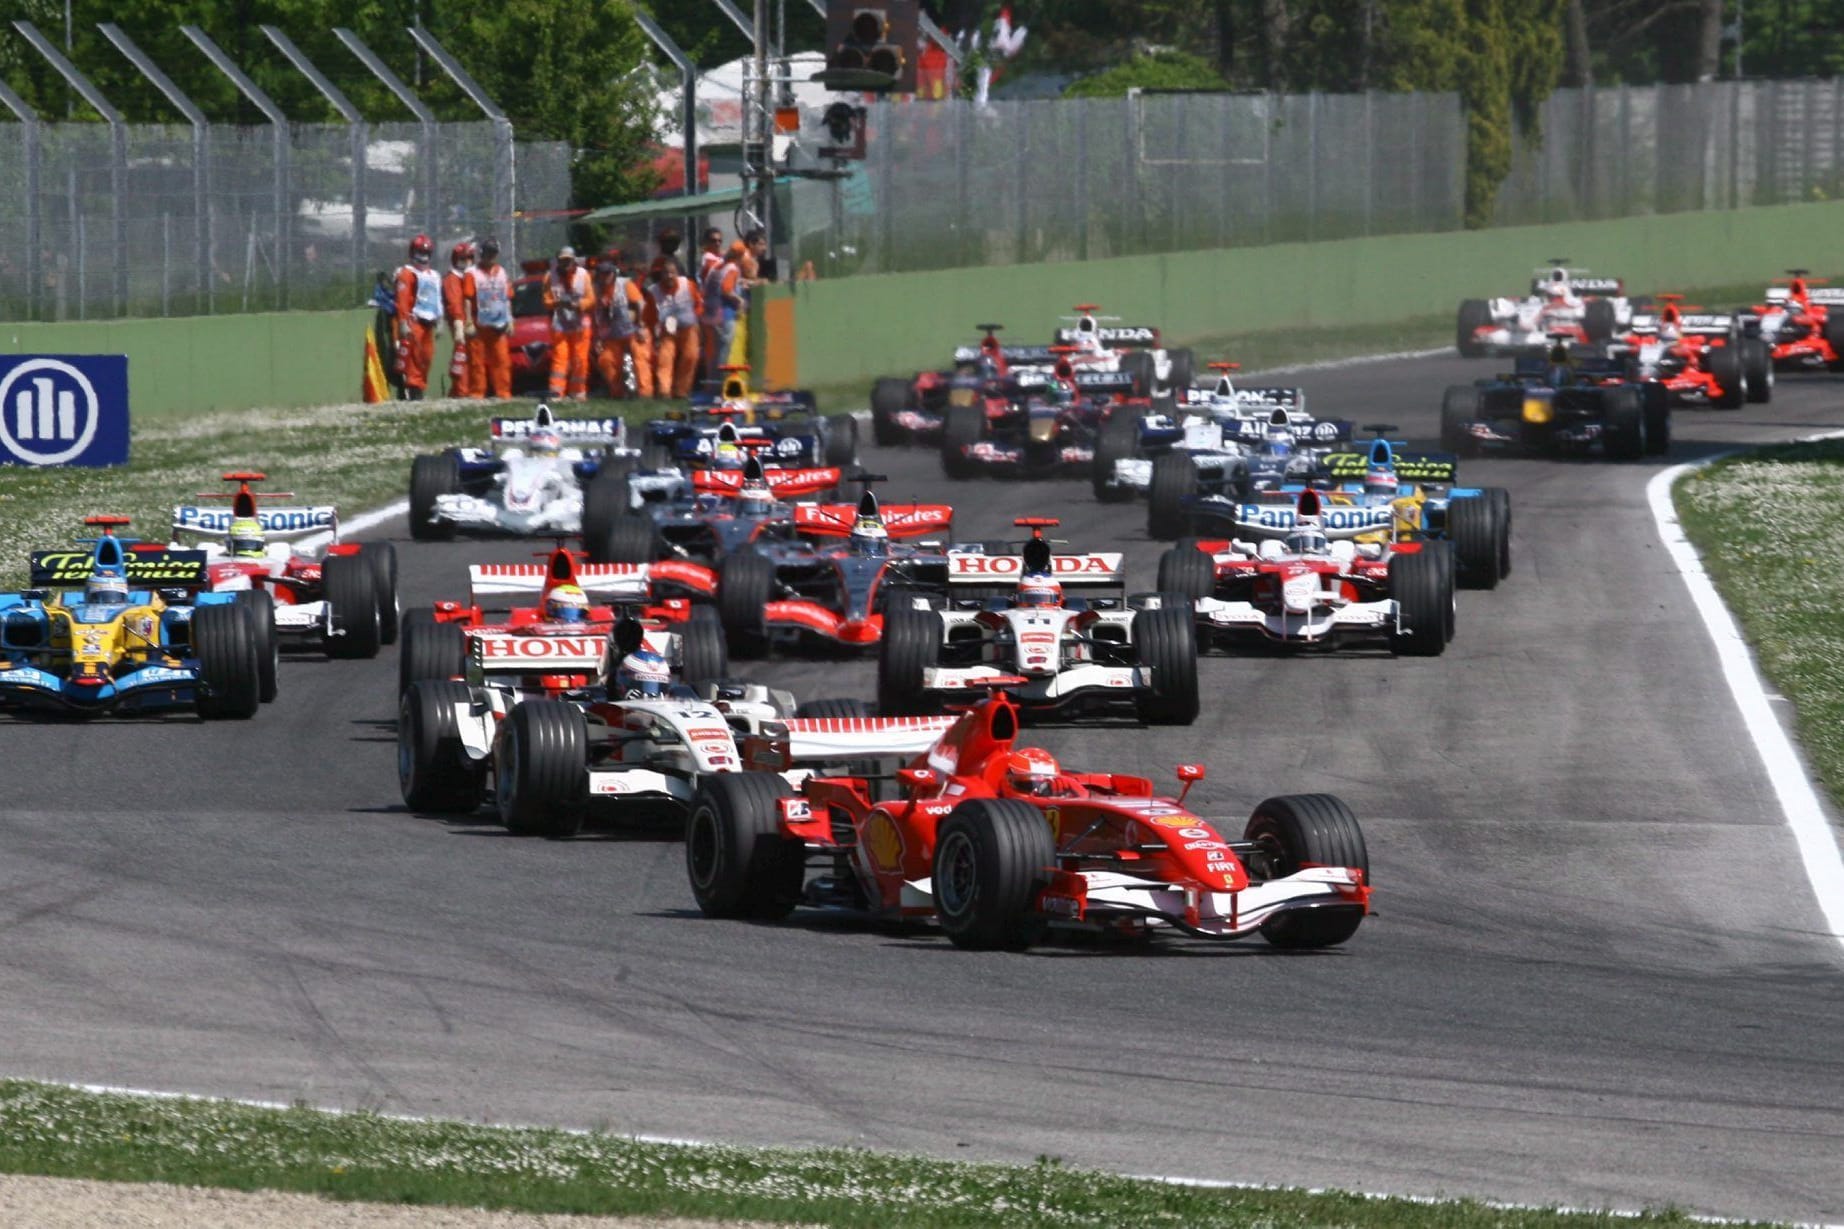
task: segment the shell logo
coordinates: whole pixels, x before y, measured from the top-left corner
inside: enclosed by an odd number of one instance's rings
[[[903,850],[903,841],[901,833],[894,821],[884,812],[878,811],[869,816],[864,833],[864,845],[875,869],[885,873],[895,873],[900,869]]]

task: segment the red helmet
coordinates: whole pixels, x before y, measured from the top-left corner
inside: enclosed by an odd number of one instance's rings
[[[412,260],[421,262],[431,259],[433,254],[433,244],[430,238],[425,234],[418,234],[411,241],[409,247],[409,253]]]
[[[1060,765],[1050,753],[1040,748],[1019,748],[1006,756],[1006,784],[1010,793],[1017,795],[1040,797],[1052,794],[1060,773]]]
[[[475,253],[474,245],[467,239],[456,243],[451,250],[451,261],[455,263],[474,258]]]

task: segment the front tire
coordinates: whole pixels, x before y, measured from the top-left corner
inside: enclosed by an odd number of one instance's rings
[[[1197,494],[1199,487],[1198,468],[1189,454],[1181,452],[1167,452],[1154,459],[1148,491],[1147,527],[1149,535],[1156,539],[1173,539],[1182,535],[1189,527],[1190,517],[1189,500]]]
[[[1389,563],[1390,593],[1399,606],[1399,629],[1389,633],[1390,648],[1394,654],[1411,656],[1437,656],[1443,652],[1450,637],[1454,606],[1452,581],[1442,560],[1431,553],[1423,551],[1395,556]]]
[[[680,639],[680,674],[682,682],[694,687],[718,681],[728,676],[728,648],[724,629],[715,609],[701,605],[692,607],[691,618],[677,628]]]
[[[261,705],[261,663],[253,623],[247,608],[226,604],[195,607],[191,623],[192,651],[197,660],[201,686],[195,699],[195,708],[201,719],[247,719],[255,715]]]
[[[1279,879],[1312,865],[1352,868],[1361,871],[1367,885],[1370,871],[1364,838],[1355,816],[1341,799],[1327,794],[1276,796],[1259,804],[1245,828],[1244,839],[1258,845],[1258,853],[1250,859],[1266,880]],[[1274,947],[1290,950],[1307,950],[1335,946],[1351,938],[1363,920],[1365,908],[1355,903],[1282,911],[1261,924],[1260,933]]]
[[[574,705],[561,700],[533,699],[517,704],[505,720],[496,763],[495,790],[499,821],[512,833],[530,833],[556,839],[573,838],[581,829],[587,802],[587,734],[583,712]]]
[[[1133,497],[1133,489],[1112,484],[1116,463],[1136,456],[1139,443],[1139,420],[1136,413],[1117,407],[1104,420],[1098,433],[1092,465],[1092,487],[1096,500],[1103,503],[1125,502]]]
[[[879,650],[877,684],[877,697],[880,713],[885,716],[910,716],[927,714],[934,708],[923,685],[924,671],[935,666],[939,661],[942,621],[937,613],[909,608],[895,608],[887,611]]]
[[[1451,541],[1460,585],[1464,587],[1487,589],[1495,588],[1504,573],[1503,554],[1508,545],[1508,527],[1501,523],[1500,505],[1483,496],[1452,500],[1447,511],[1447,534]]]
[[[1743,379],[1746,390],[1746,399],[1749,403],[1762,404],[1769,403],[1772,399],[1775,377],[1771,347],[1759,336],[1744,337],[1740,343]]]
[[[1441,412],[1440,440],[1442,448],[1448,451],[1463,454],[1476,451],[1476,440],[1469,428],[1470,424],[1483,418],[1483,398],[1479,389],[1471,385],[1449,386],[1444,393]]]
[[[764,610],[774,593],[775,567],[770,559],[752,550],[743,550],[725,557],[719,564],[716,604],[731,654],[739,658],[748,659],[766,655],[769,645]]]
[[[847,470],[856,465],[858,450],[858,423],[850,414],[839,414],[826,417],[823,462],[826,466]]]
[[[804,844],[782,834],[779,801],[794,792],[781,776],[765,773],[716,773],[702,778],[687,818],[685,844],[688,879],[699,907],[706,917],[776,920],[786,917],[798,902],[805,878]]]
[[[1706,353],[1707,369],[1721,388],[1720,394],[1711,400],[1711,404],[1720,409],[1737,409],[1742,407],[1747,399],[1743,357],[1740,343],[1731,337],[1728,344],[1710,347]]]
[[[625,511],[601,523],[598,536],[591,536],[585,529],[585,543],[592,563],[639,564],[651,563],[659,557],[654,521],[645,512]]]
[[[275,624],[275,602],[272,594],[263,588],[237,592],[232,603],[248,612],[258,650],[261,703],[270,703],[276,698],[279,688],[279,637]]]
[[[966,457],[964,449],[979,442],[984,437],[985,419],[985,406],[978,404],[963,405],[951,403],[945,408],[940,448],[941,461],[944,474],[952,480],[965,480],[977,474],[977,465]]]
[[[896,420],[896,415],[908,408],[912,386],[912,382],[901,378],[881,377],[874,382],[870,400],[874,442],[880,446],[896,446],[907,441],[907,432]]]
[[[1160,607],[1138,611],[1132,625],[1138,661],[1152,671],[1151,689],[1138,695],[1136,705],[1140,719],[1150,725],[1189,725],[1196,720],[1200,707],[1196,629],[1191,602],[1178,594],[1162,594]]]
[[[1215,560],[1192,541],[1182,541],[1162,554],[1158,563],[1157,582],[1159,591],[1180,596],[1190,603],[1212,596],[1215,591],[1216,577]]]
[[[1024,950],[1043,935],[1045,921],[1035,908],[1037,896],[1056,862],[1054,838],[1043,811],[1016,799],[980,799],[960,804],[940,825],[931,869],[937,917],[942,929],[957,947],[972,950]]]
[[[431,609],[414,609],[405,616],[399,650],[399,686],[400,694],[416,682],[452,680],[466,672],[468,651],[465,632],[459,624],[438,621]]]
[[[359,554],[369,565],[373,574],[373,584],[378,606],[381,645],[396,644],[399,635],[401,610],[398,592],[398,562],[394,544],[387,542],[370,542],[360,544]]]
[[[1485,300],[1463,300],[1458,307],[1456,325],[1456,350],[1462,358],[1486,357],[1487,348],[1477,341],[1477,330],[1488,326],[1492,323],[1489,305]]]
[[[322,567],[323,592],[332,608],[333,634],[327,642],[327,656],[343,659],[368,659],[376,656],[382,641],[383,623],[372,561],[357,555],[336,555],[324,559]]]

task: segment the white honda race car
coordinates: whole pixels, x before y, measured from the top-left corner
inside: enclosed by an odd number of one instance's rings
[[[460,531],[528,536],[575,535],[581,531],[586,500],[606,498],[625,504],[627,493],[622,477],[636,462],[640,452],[626,447],[625,423],[619,418],[576,419],[559,417],[541,403],[530,419],[491,418],[488,447],[466,447],[414,457],[410,480],[409,517],[412,536],[419,540],[447,540]]]
[[[1644,307],[1649,303],[1627,299],[1622,279],[1586,276],[1586,270],[1566,268],[1566,260],[1557,259],[1534,273],[1530,291],[1524,298],[1466,299],[1459,304],[1456,327],[1456,348],[1461,357],[1511,356],[1546,352],[1560,335],[1577,344],[1602,347],[1618,335],[1628,332],[1635,306]]]
[[[1120,553],[1055,554],[1041,532],[1058,524],[1054,518],[1021,518],[1014,522],[1034,534],[1022,543],[959,544],[950,548],[947,558],[948,599],[939,609],[925,596],[887,610],[878,668],[878,701],[884,714],[925,713],[974,705],[995,689],[1003,689],[1026,714],[1052,719],[1124,709],[1148,724],[1190,724],[1198,714],[1197,646],[1191,611],[1183,605],[1166,605],[1155,595],[1125,596]]]

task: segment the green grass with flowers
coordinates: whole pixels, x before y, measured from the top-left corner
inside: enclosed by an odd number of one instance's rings
[[[1812,769],[1834,800],[1844,800],[1844,498],[1844,440],[1765,447],[1718,461],[1681,479],[1673,490],[1677,513],[1725,602],[1736,616],[1768,680],[1794,705],[1799,735]]]
[[[309,1193],[341,1200],[478,1207],[508,1211],[733,1218],[870,1229],[898,1226],[1011,1229],[1253,1226],[1450,1227],[1454,1229],[1581,1229],[1688,1225],[1691,1218],[1670,1209],[1635,1216],[1500,1208],[1462,1200],[1426,1202],[1294,1189],[1197,1187],[1074,1169],[1047,1158],[1028,1166],[964,1163],[846,1149],[780,1150],[644,1142],[610,1133],[482,1126],[452,1121],[410,1121],[371,1114],[259,1108],[225,1101],[96,1093],[21,1081],[0,1081],[0,1172]]]

